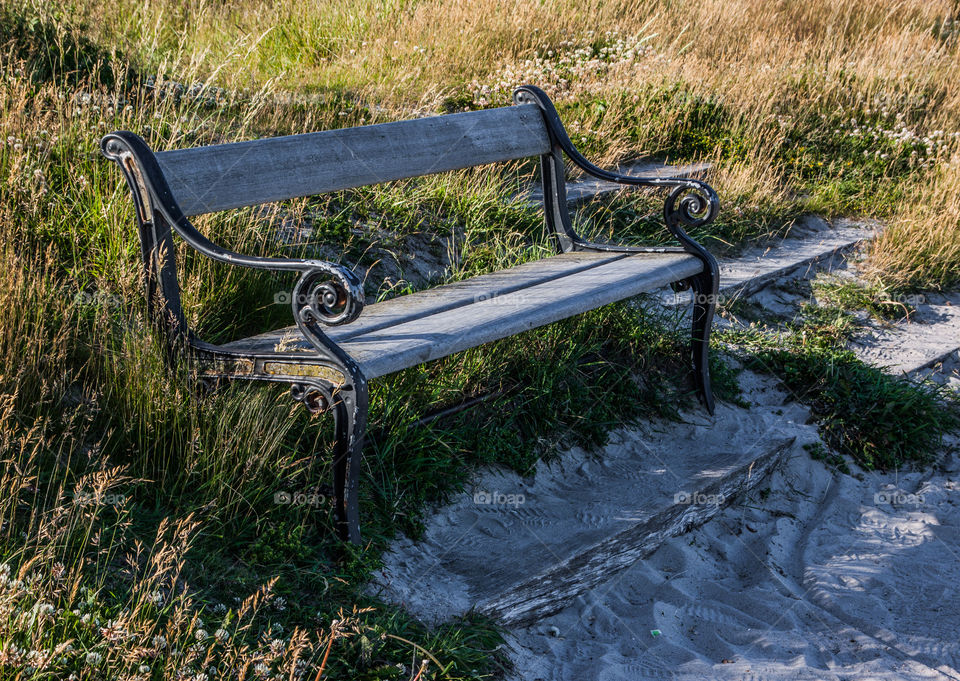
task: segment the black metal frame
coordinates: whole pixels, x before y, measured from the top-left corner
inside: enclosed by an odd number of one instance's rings
[[[607,171],[593,164],[581,155],[571,142],[553,104],[545,92],[537,87],[525,84],[514,92],[515,104],[535,104],[541,108],[550,136],[552,150],[541,157],[541,176],[543,188],[546,229],[553,235],[558,252],[585,251],[635,252],[644,253],[687,252],[703,262],[702,272],[680,283],[679,290],[691,289],[693,302],[691,351],[698,394],[711,416],[715,407],[709,372],[709,337],[719,290],[719,268],[716,260],[704,247],[689,237],[683,227],[701,227],[713,221],[719,210],[719,201],[716,192],[705,182],[688,178],[649,178],[625,176]],[[566,196],[564,154],[580,169],[597,178],[624,185],[672,189],[665,202],[663,214],[666,227],[680,243],[681,247],[638,247],[601,244],[585,241],[574,230],[569,214]]]
[[[360,279],[345,266],[321,260],[252,257],[224,249],[201,234],[182,212],[172,194],[153,151],[138,135],[120,130],[104,137],[100,146],[105,157],[118,163],[133,196],[140,235],[148,313],[167,340],[170,359],[186,353],[201,380],[213,382],[238,379],[287,383],[293,397],[315,414],[330,410],[335,418],[334,473],[335,508],[339,537],[356,544],[360,542],[358,495],[359,471],[368,410],[368,382],[358,364],[325,334],[319,324],[340,325],[357,319],[365,303]],[[713,220],[718,210],[718,198],[710,186],[697,180],[631,177],[610,173],[591,164],[573,147],[548,96],[538,88],[526,85],[515,92],[515,103],[540,106],[553,148],[541,157],[546,227],[553,236],[559,252],[580,251],[651,252],[689,252],[704,262],[703,272],[682,283],[694,291],[692,354],[699,394],[710,414],[714,407],[708,368],[708,341],[718,287],[717,263],[711,255],[687,235],[682,226],[702,226]],[[292,312],[298,328],[317,353],[239,352],[201,341],[189,328],[182,310],[172,236],[173,230],[198,251],[220,262],[252,268],[299,272],[292,298]],[[665,225],[683,246],[650,248],[603,245],[584,241],[574,232],[568,212],[565,192],[563,154],[584,171],[601,179],[629,185],[673,188],[664,205]]]
[[[171,358],[180,351],[186,352],[203,380],[240,379],[289,383],[292,396],[316,414],[330,409],[335,419],[334,485],[339,536],[354,543],[359,543],[358,475],[369,400],[367,381],[357,363],[326,336],[318,324],[340,325],[357,319],[364,305],[362,283],[352,271],[338,264],[319,260],[250,257],[224,249],[203,236],[183,214],[172,195],[153,151],[136,134],[120,131],[105,136],[100,144],[104,156],[118,163],[133,195],[141,243],[148,313],[167,339]],[[270,352],[239,353],[201,341],[188,327],[181,306],[171,230],[176,231],[191,247],[220,262],[254,268],[300,272],[292,297],[292,312],[298,328],[316,349],[317,354]]]

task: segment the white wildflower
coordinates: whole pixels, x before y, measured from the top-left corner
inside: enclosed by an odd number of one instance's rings
[[[41,603],[37,602],[34,607],[36,613],[41,616],[50,616],[54,614],[55,608],[52,604],[48,603]]]

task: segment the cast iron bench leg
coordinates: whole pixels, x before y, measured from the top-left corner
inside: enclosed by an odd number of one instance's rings
[[[341,539],[356,545],[361,543],[359,520],[359,481],[362,449],[365,432],[368,399],[366,384],[362,383],[351,390],[341,390],[334,398],[333,413],[335,421],[334,470],[334,485],[336,500],[337,531]]]
[[[709,339],[718,293],[718,267],[712,258],[705,262],[705,268],[703,272],[691,278],[690,283],[693,296],[692,327],[691,348],[697,389],[700,397],[709,414],[713,415],[715,406],[711,385],[709,365]]]
[[[359,546],[361,540],[359,517],[359,482],[362,450],[366,426],[368,405],[368,387],[359,370],[353,377],[353,382],[338,387],[324,382],[313,381],[294,384],[290,392],[294,399],[303,403],[312,414],[320,414],[329,410],[334,418],[335,430],[335,439],[333,447],[333,468],[336,526],[340,539]],[[343,367],[344,376],[353,373]]]

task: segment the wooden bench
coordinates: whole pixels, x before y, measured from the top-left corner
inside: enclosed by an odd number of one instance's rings
[[[708,411],[714,411],[708,367],[708,341],[718,285],[718,270],[714,258],[683,231],[713,221],[718,209],[716,193],[698,180],[632,177],[607,172],[590,163],[574,148],[545,92],[527,85],[515,92],[514,106],[321,132],[154,153],[140,137],[127,131],[113,132],[102,139],[102,153],[118,163],[132,193],[139,226],[149,315],[159,323],[173,351],[185,351],[201,377],[289,383],[292,395],[314,413],[330,410],[335,418],[334,481],[338,530],[342,538],[359,543],[358,476],[367,415],[369,380],[668,285],[693,290],[692,360],[699,394]],[[364,307],[364,293],[359,277],[344,264],[316,260],[250,257],[221,248],[197,231],[188,218],[203,214],[533,156],[540,158],[546,228],[555,241],[557,256]],[[189,329],[182,310],[171,231],[214,260],[246,267],[297,272],[299,276],[291,297],[294,326],[219,346],[203,342]],[[670,189],[664,205],[665,225],[681,246],[648,248],[589,243],[578,236],[571,225],[565,193],[564,155],[585,173],[621,184]]]

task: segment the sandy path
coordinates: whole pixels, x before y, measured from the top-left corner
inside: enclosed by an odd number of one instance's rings
[[[769,491],[755,493],[700,529],[669,541],[653,555],[580,599],[574,606],[529,628],[517,631],[511,642],[518,679],[960,679],[960,495],[957,484],[960,462],[951,455],[936,473],[834,475],[821,464],[800,453],[770,478]]]

